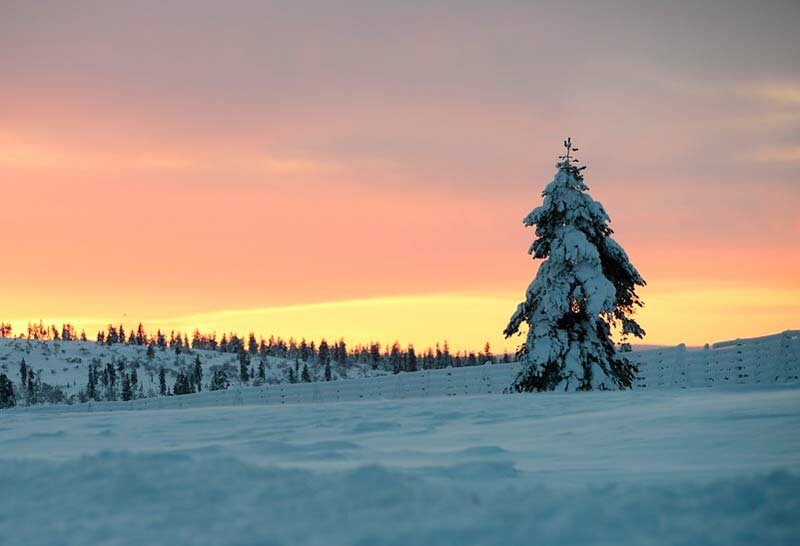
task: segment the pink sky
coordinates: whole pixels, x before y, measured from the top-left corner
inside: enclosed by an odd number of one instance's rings
[[[187,318],[202,313],[209,328],[247,327],[220,313],[331,302],[322,325],[309,326],[309,334],[427,343],[433,334],[472,348],[488,339],[498,346],[505,319],[536,271],[525,252],[534,234],[520,225],[551,176],[561,140],[570,135],[580,148],[593,196],[605,204],[619,239],[648,282],[643,320],[650,343],[700,342],[800,327],[800,72],[797,3],[787,2],[759,6],[726,2],[553,4],[445,2],[432,7],[374,3],[264,3],[140,2],[114,6],[106,2],[8,3],[0,8],[0,222],[4,235],[0,288],[0,320],[67,319],[92,325],[109,320],[186,325]],[[275,312],[272,320],[249,314],[258,333],[295,335],[304,321]],[[442,316],[418,326],[387,297],[408,299]],[[354,315],[395,316],[371,330]],[[345,303],[373,299],[368,311]]]

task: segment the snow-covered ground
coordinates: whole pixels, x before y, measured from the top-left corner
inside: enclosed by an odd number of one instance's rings
[[[601,393],[475,396],[319,404],[271,405],[102,412],[66,412],[57,406],[30,411],[23,408],[0,413],[0,544],[12,546],[56,545],[151,545],[390,544],[394,545],[665,544],[797,544],[800,529],[800,386],[728,386],[715,388]]]
[[[101,370],[108,363],[116,364],[123,362],[128,373],[136,367],[141,389],[140,396],[150,397],[157,396],[159,389],[159,368],[165,368],[167,387],[172,388],[179,371],[188,369],[199,356],[204,372],[203,386],[207,390],[213,371],[219,368],[225,369],[232,384],[239,385],[239,367],[238,354],[205,350],[194,350],[177,355],[173,349],[156,349],[152,358],[147,357],[147,347],[122,344],[105,345],[92,342],[70,341],[42,341],[23,339],[0,339],[0,373],[6,374],[15,384],[15,388],[20,389],[19,365],[21,360],[40,377],[41,381],[60,388],[66,396],[75,395],[86,389],[89,367],[93,364]],[[267,355],[265,373],[267,383],[288,382],[289,371],[295,362]],[[341,379],[383,375],[388,373],[382,370],[372,370],[371,366],[354,363],[345,368],[334,365],[332,372],[334,378]],[[308,367],[313,380],[322,380],[324,369],[313,361]],[[252,372],[258,367],[261,357],[256,355],[251,360]]]

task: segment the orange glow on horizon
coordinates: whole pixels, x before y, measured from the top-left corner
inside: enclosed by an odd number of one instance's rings
[[[44,325],[70,323],[87,330],[87,338],[93,340],[97,331],[105,329],[108,324],[124,324],[129,331],[142,321],[150,333],[174,330],[190,335],[197,328],[202,333],[236,333],[243,336],[253,331],[259,337],[279,336],[285,339],[336,340],[343,337],[351,346],[371,342],[412,344],[419,348],[431,347],[446,340],[453,350],[481,350],[487,340],[496,353],[513,352],[524,337],[502,338],[501,331],[520,298],[510,294],[438,294],[430,295],[385,297],[261,308],[223,310],[179,316],[166,315],[139,320],[124,317],[43,318]],[[647,303],[636,317],[649,333],[640,343],[651,345],[675,345],[681,343],[694,346],[740,337],[754,337],[800,327],[800,291],[735,286],[676,285],[642,291]],[[25,332],[28,320],[17,319],[10,321],[16,333]]]

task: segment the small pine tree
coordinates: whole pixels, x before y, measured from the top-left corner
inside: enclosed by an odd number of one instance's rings
[[[228,389],[229,385],[229,381],[226,372],[222,369],[218,369],[213,372],[211,383],[210,381],[209,388],[211,391],[224,390]]]
[[[250,375],[249,368],[250,358],[248,353],[242,351],[239,353],[240,369],[240,381],[243,383],[248,383],[250,379]]]
[[[507,337],[517,333],[522,323],[528,323],[528,337],[519,354],[525,367],[511,387],[515,391],[618,389],[630,388],[637,370],[634,364],[616,352],[611,336],[612,327],[618,327],[624,343],[630,335],[640,338],[646,333],[630,315],[642,304],[635,292],[636,286],[644,286],[645,282],[630,262],[624,250],[613,239],[608,216],[602,205],[588,195],[582,172],[585,167],[578,167],[570,153],[576,150],[569,139],[564,142],[567,154],[560,156],[555,178],[543,191],[544,202],[523,220],[526,226],[536,226],[536,239],[528,251],[534,258],[544,260],[526,294],[525,301],[519,304],[504,332]]]
[[[193,372],[193,377],[197,392],[202,392],[202,382],[203,374],[202,363],[198,354],[195,360]]]
[[[142,323],[139,323],[138,326],[135,341],[137,345],[144,345],[146,340],[147,336]]]
[[[301,381],[306,383],[310,383],[311,381],[311,377],[308,368],[307,364],[304,364],[303,367],[301,375]]]
[[[344,339],[340,339],[337,346],[338,351],[337,352],[337,358],[336,360],[339,365],[342,366],[346,365],[347,361],[347,347]]]
[[[33,405],[38,403],[37,394],[37,380],[35,375],[32,369],[28,368],[28,375],[26,383],[27,387],[27,405]]]
[[[16,404],[16,396],[14,391],[13,384],[6,374],[0,374],[0,409],[14,407]]]
[[[411,372],[415,372],[418,368],[417,363],[417,358],[414,347],[411,345],[409,345],[407,353],[407,371]]]
[[[324,367],[329,366],[331,358],[329,345],[324,338],[320,343],[318,351],[318,356],[319,364]]]
[[[105,372],[106,378],[106,400],[111,401],[116,400],[116,371],[112,363],[107,363]]]
[[[122,379],[121,396],[123,401],[130,401],[133,397],[133,393],[131,385],[131,381],[128,374],[122,374]]]
[[[19,371],[21,379],[21,384],[23,388],[27,388],[28,372],[28,368],[26,362],[23,357],[20,362]]]
[[[88,377],[87,388],[86,392],[88,400],[97,400],[97,371],[93,363],[89,368],[88,373]]]
[[[136,398],[137,387],[139,386],[138,375],[136,368],[134,367],[131,372],[130,377],[130,381],[132,394],[132,398]]]
[[[173,387],[173,395],[181,395],[190,394],[194,392],[194,390],[187,373],[181,371],[178,375],[176,379],[175,383]]]
[[[159,369],[159,392],[161,396],[167,396],[167,388],[165,370],[162,365]]]
[[[377,369],[381,359],[380,348],[380,344],[376,343],[371,343],[370,346],[370,351],[369,351],[372,368],[373,370]]]
[[[399,344],[400,343],[396,341],[392,347],[391,350],[389,359],[392,370],[395,374],[400,372],[402,367],[401,364],[402,359],[401,356],[401,349]]]

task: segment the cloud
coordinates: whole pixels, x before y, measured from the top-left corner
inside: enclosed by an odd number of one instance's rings
[[[51,168],[61,168],[66,165],[78,170],[84,170],[88,168],[92,168],[93,162],[84,157],[75,156],[60,150],[46,149],[17,144],[9,144],[1,143],[0,148],[0,168],[44,169]]]
[[[788,83],[768,83],[758,82],[738,84],[719,81],[695,81],[686,79],[667,77],[651,74],[649,78],[665,89],[678,94],[695,97],[714,98],[723,96],[753,99],[778,105],[800,105],[800,84]]]
[[[264,157],[257,156],[241,162],[242,165],[249,167],[256,167],[272,173],[282,173],[286,174],[295,173],[304,173],[339,170],[344,166],[342,164],[309,159],[284,159],[264,156]]]
[[[790,146],[786,147],[760,148],[754,151],[751,157],[753,161],[760,163],[770,163],[774,162],[791,163],[800,162],[800,146]]]
[[[726,126],[735,129],[758,129],[762,130],[779,129],[800,123],[800,112],[775,112],[771,113],[735,116],[727,120]]]
[[[740,94],[754,98],[774,103],[789,105],[800,105],[800,85],[771,83],[745,87],[739,90]]]
[[[0,138],[0,168],[32,170],[43,170],[109,172],[180,173],[198,173],[222,170],[252,174],[295,174],[328,172],[342,169],[343,165],[310,157],[285,157],[259,153],[243,152],[232,153],[203,150],[175,152],[140,150],[106,152],[102,150],[77,150],[57,145],[22,142],[12,138]]]

